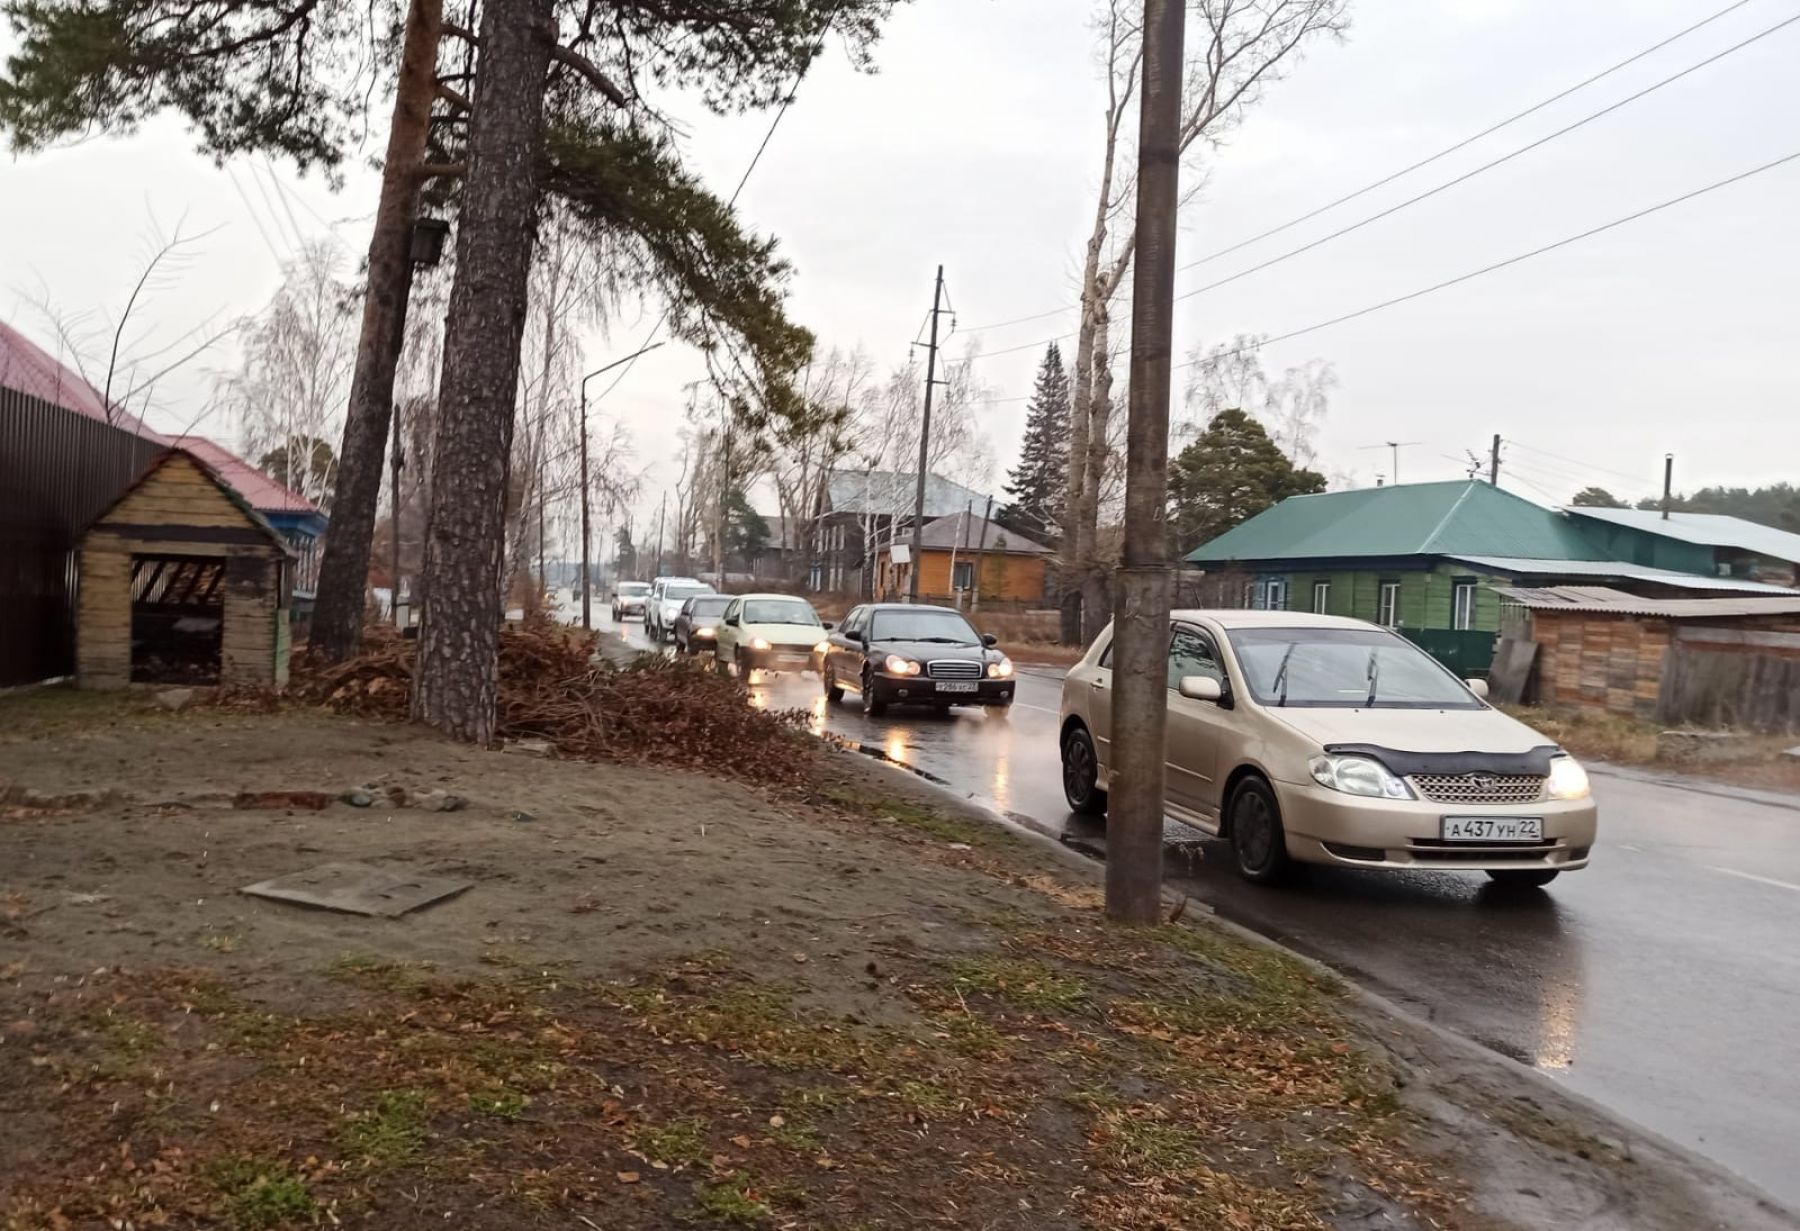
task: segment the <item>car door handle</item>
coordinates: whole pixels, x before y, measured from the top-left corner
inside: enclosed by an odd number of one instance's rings
[[[1094,690],[1103,690],[1106,686],[1104,681],[1098,680],[1092,680],[1090,683],[1090,688]]]

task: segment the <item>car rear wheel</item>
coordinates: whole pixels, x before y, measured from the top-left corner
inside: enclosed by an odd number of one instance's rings
[[[1553,881],[1559,874],[1559,869],[1491,869],[1486,874],[1499,886],[1514,888],[1528,888],[1541,887]]]
[[[1075,726],[1062,741],[1062,774],[1066,801],[1073,812],[1083,815],[1102,815],[1107,809],[1107,793],[1097,786],[1098,771],[1097,756],[1091,736],[1085,727]]]
[[[1237,869],[1244,878],[1255,883],[1266,884],[1280,880],[1289,869],[1284,830],[1273,791],[1262,778],[1250,777],[1243,780],[1233,793],[1230,808],[1230,840]]]

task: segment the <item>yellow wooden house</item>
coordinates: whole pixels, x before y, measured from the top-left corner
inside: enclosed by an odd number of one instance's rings
[[[84,688],[121,688],[131,684],[285,687],[288,676],[292,554],[283,537],[235,491],[197,457],[179,448],[167,451],[81,536],[77,629],[77,684]]]

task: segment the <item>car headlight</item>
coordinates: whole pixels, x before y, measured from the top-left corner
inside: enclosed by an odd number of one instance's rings
[[[884,664],[885,670],[891,674],[908,676],[920,674],[921,666],[918,662],[896,655],[887,655]]]
[[[752,650],[759,651],[766,651],[771,649],[771,643],[763,637],[758,636],[752,638],[749,645]]]
[[[716,630],[712,625],[698,628],[694,631],[694,635],[703,638],[711,638],[715,636]]]
[[[1010,659],[1002,654],[998,661],[988,663],[986,673],[989,678],[1004,679],[1012,676],[1014,672],[1014,666]]]
[[[1363,756],[1327,754],[1311,758],[1309,769],[1314,779],[1327,788],[1358,796],[1394,799],[1411,799],[1416,797],[1409,786],[1377,761]]]
[[[814,654],[824,655],[830,650],[830,644],[828,640],[821,640],[814,645],[813,650]]]
[[[1545,783],[1545,794],[1548,799],[1567,801],[1587,798],[1591,792],[1589,778],[1584,768],[1573,757],[1562,755],[1551,760],[1549,773]]]

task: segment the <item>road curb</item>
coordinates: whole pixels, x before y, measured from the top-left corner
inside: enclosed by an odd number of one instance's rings
[[[1345,972],[1250,927],[1219,915],[1209,902],[1184,894],[1164,899],[1169,911],[1185,900],[1190,913],[1198,906],[1212,923],[1244,941],[1277,950],[1344,987],[1356,1005],[1434,1043],[1468,1064],[1484,1067],[1531,1088],[1547,1106],[1565,1108],[1579,1116],[1610,1126],[1627,1147],[1658,1153],[1681,1165],[1715,1202],[1751,1203],[1758,1212],[1779,1220],[1781,1225],[1800,1228],[1800,1209],[1788,1206],[1743,1176],[1586,1095],[1573,1091],[1543,1072],[1428,1019],[1360,983]],[[890,757],[876,745],[823,739],[835,751],[856,754],[929,784],[971,813],[1053,851],[1060,860],[1092,879],[1103,880],[1103,855],[1068,844],[1037,819],[1003,813],[959,793],[941,778]],[[1735,1221],[1721,1224],[1734,1229],[1747,1225]]]
[[[1672,772],[1660,772],[1603,762],[1587,762],[1586,767],[1591,774],[1649,785],[1654,785],[1790,811],[1800,811],[1800,795],[1731,785]]]

